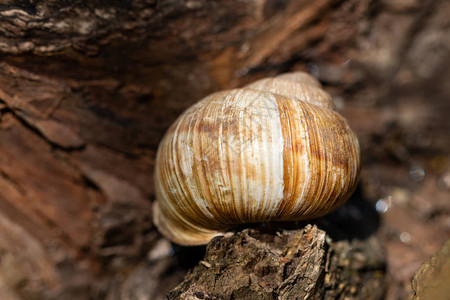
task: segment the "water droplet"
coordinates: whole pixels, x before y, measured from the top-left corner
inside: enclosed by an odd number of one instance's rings
[[[250,49],[250,45],[247,43],[245,43],[240,47],[240,51],[244,53],[247,53]]]
[[[414,182],[418,182],[422,181],[425,175],[425,172],[423,168],[417,165],[413,165],[410,169],[409,173],[411,178]]]
[[[386,213],[389,208],[389,207],[391,204],[392,197],[390,196],[388,196],[384,198],[378,200],[375,205],[375,209],[376,209],[378,213]]]
[[[399,237],[400,239],[403,243],[407,243],[410,242],[411,238],[411,237],[410,233],[406,232],[402,232]]]

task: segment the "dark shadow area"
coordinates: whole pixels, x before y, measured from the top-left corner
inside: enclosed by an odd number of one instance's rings
[[[174,255],[176,258],[178,267],[187,270],[192,268],[196,266],[199,261],[203,259],[206,251],[206,246],[192,246],[188,247],[186,246],[182,246],[172,243],[172,246],[174,251]]]
[[[330,214],[310,222],[326,232],[334,240],[365,239],[375,233],[380,225],[380,217],[373,204],[366,200],[362,194],[360,186],[359,185],[348,201],[336,210]]]
[[[376,232],[380,225],[380,217],[375,209],[373,204],[366,200],[362,194],[359,184],[355,191],[348,201],[331,213],[320,218],[305,221],[289,222],[281,222],[255,223],[238,225],[230,231],[238,232],[248,228],[257,229],[260,233],[276,235],[281,230],[294,230],[303,228],[308,224],[312,224],[325,231],[335,241],[343,240],[362,239],[366,239]]]

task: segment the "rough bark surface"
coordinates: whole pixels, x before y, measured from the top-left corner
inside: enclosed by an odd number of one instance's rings
[[[240,86],[256,79],[294,70],[305,70],[317,76],[358,135],[362,150],[362,173],[359,199],[368,209],[360,210],[351,205],[339,210],[346,220],[344,232],[360,231],[356,236],[365,240],[378,230],[378,218],[373,208],[379,199],[386,207],[381,235],[386,243],[389,279],[387,299],[405,299],[410,291],[410,280],[416,270],[449,237],[450,145],[448,140],[450,80],[449,2],[442,0],[417,1],[413,0],[316,1],[278,0],[227,1],[223,0],[48,1],[2,0],[0,5],[0,294],[6,299],[160,299],[182,280],[185,271],[203,257],[203,250],[172,247],[158,235],[151,221],[151,202],[153,198],[153,165],[157,146],[165,130],[184,109],[210,92]],[[336,226],[326,226],[326,233],[351,241],[356,237],[333,233]],[[335,222],[336,218],[322,219],[322,225]]]
[[[450,292],[450,287],[449,283],[450,277],[450,240],[448,240],[439,251],[432,256],[429,260],[422,264],[422,265],[416,273],[412,282],[412,286],[414,291],[414,300],[420,300],[432,299],[441,300],[448,299]]]
[[[208,245],[204,259],[186,276],[185,281],[168,294],[168,299],[268,299],[382,299],[384,292],[384,258],[382,246],[375,237],[364,242],[358,241],[351,243],[347,241],[332,242],[325,232],[312,225],[308,225],[301,230],[283,231],[275,233],[266,233],[253,229],[247,229],[231,237],[225,238],[221,237],[213,239]]]
[[[296,50],[305,49],[307,44],[324,38],[335,13],[330,10],[332,1],[238,1],[234,2],[222,1],[107,1],[72,2],[62,1],[1,1],[0,6],[0,101],[1,117],[0,128],[0,241],[2,257],[0,263],[0,283],[12,298],[85,298],[94,295],[120,298],[121,292],[112,292],[114,286],[125,286],[127,276],[138,271],[146,254],[156,243],[158,236],[151,223],[152,173],[155,150],[164,131],[181,111],[207,93],[220,88],[240,85],[251,78],[236,80],[236,74],[246,75],[252,67],[261,75],[260,64],[284,64]],[[348,3],[356,8],[355,15],[349,14],[347,29],[364,10],[364,4]],[[334,43],[328,40],[323,42],[323,52]],[[349,38],[352,30],[344,32],[340,40]],[[100,287],[93,287],[93,283],[101,282]],[[300,34],[302,39],[289,39]],[[283,41],[287,47],[278,47]]]

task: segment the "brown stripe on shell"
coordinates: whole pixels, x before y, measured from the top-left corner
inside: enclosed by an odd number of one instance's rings
[[[324,183],[322,176],[324,170],[322,154],[320,150],[320,137],[317,133],[318,129],[315,117],[312,113],[312,105],[309,105],[303,102],[299,102],[300,109],[303,113],[303,118],[305,129],[308,135],[308,143],[307,147],[308,155],[308,161],[309,179],[305,187],[304,197],[302,205],[298,211],[292,213],[302,219],[307,218],[310,212],[312,211],[315,204],[315,198],[318,192],[321,190]]]
[[[278,95],[276,97],[280,114],[280,119],[284,142],[283,149],[283,178],[284,182],[283,199],[274,218],[282,220],[289,220],[294,207],[300,198],[305,182],[305,174],[306,170],[304,166],[305,162],[301,159],[306,157],[305,138],[304,133],[305,127],[302,123],[303,116],[301,110],[297,110],[298,103],[288,98]]]
[[[319,107],[313,105],[307,106],[302,104],[302,109],[306,118],[307,129],[309,136],[309,163],[312,177],[311,180],[312,184],[308,186],[305,195],[307,205],[304,210],[297,212],[303,216],[301,217],[306,219],[319,216],[325,214],[336,207],[339,204],[346,200],[348,188],[354,186],[357,174],[354,170],[354,160],[348,158],[353,151],[349,151],[348,145],[353,145],[353,134],[348,126],[345,122],[341,122],[342,118],[336,112],[325,111]]]
[[[347,124],[337,113],[328,111],[314,105],[309,105],[300,101],[294,101],[278,96],[277,101],[279,106],[284,140],[284,197],[276,217],[285,220],[294,220],[307,219],[325,214],[346,200],[349,195],[347,188],[355,186],[357,176],[356,166],[360,163],[348,158],[356,156],[354,136]],[[304,158],[303,151],[307,151],[308,167],[304,167],[304,162],[300,159]],[[298,201],[302,202],[302,206],[293,209]],[[305,172],[310,172],[311,179],[307,180]],[[308,131],[308,138],[304,137],[301,133]],[[304,189],[303,198],[300,198],[302,189]]]

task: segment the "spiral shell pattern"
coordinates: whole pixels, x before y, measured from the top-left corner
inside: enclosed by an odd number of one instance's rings
[[[186,110],[168,130],[158,149],[155,171],[156,201],[154,205],[154,222],[162,234],[174,242],[184,245],[196,245],[205,244],[215,236],[222,235],[236,224],[275,221],[287,221],[311,219],[327,214],[345,201],[355,189],[359,170],[359,145],[356,137],[343,117],[333,110],[332,99],[321,87],[318,81],[306,73],[287,73],[274,78],[263,79],[241,88],[213,93]]]

